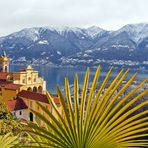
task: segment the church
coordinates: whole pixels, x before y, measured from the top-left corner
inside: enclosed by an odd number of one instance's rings
[[[41,124],[39,120],[40,119],[36,119],[30,109],[33,109],[37,111],[41,111],[37,103],[38,102],[45,106],[47,108],[52,111],[51,105],[49,103],[48,99],[46,95],[46,82],[43,78],[39,77],[38,71],[34,70],[31,65],[28,65],[27,68],[20,69],[20,71],[16,72],[10,72],[9,69],[9,59],[4,50],[3,51],[0,57],[0,99],[4,101],[6,104],[10,112],[13,114],[14,118],[18,118],[21,119],[28,121],[37,122]],[[56,96],[52,96],[52,97],[54,101],[60,109],[60,104],[58,99]]]

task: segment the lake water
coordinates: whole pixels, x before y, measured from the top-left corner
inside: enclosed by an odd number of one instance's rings
[[[68,77],[70,85],[74,84],[73,83],[73,78],[75,73],[77,73],[79,78],[79,83],[82,84],[84,75],[86,70],[86,68],[77,68],[69,67],[71,68],[65,67],[58,67],[60,68],[55,67],[39,66],[33,66],[34,70],[36,70],[38,71],[40,76],[43,77],[47,84],[47,88],[50,92],[55,93],[57,83],[62,89],[64,85],[64,78],[67,77]],[[137,71],[139,72],[138,78],[142,79],[144,78],[148,78],[148,69],[144,71],[142,70]],[[27,66],[19,65],[10,65],[10,71],[18,71],[22,68],[26,67]],[[101,72],[100,79],[103,79],[105,75],[106,74],[108,69],[107,68],[105,69],[102,68]],[[93,78],[93,74],[94,75],[96,69],[91,69],[90,78],[90,82]],[[120,71],[116,69],[114,71],[113,69],[112,77],[116,76],[116,74]],[[130,71],[128,76],[130,76],[136,72],[134,71]]]

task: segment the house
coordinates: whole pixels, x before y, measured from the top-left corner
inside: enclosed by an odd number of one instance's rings
[[[9,110],[13,115],[16,118],[22,119],[27,121],[31,121],[35,123],[37,122],[42,125],[44,124],[32,113],[31,109],[41,113],[42,114],[47,118],[49,118],[49,116],[44,112],[42,110],[39,106],[38,103],[39,103],[48,109],[51,113],[56,115],[54,111],[52,110],[52,106],[50,104],[46,95],[38,93],[25,90],[22,90],[22,91],[18,93],[16,99],[7,101],[7,105]],[[60,105],[59,99],[57,97],[53,96],[52,95],[53,100],[57,106],[59,110],[62,114],[62,109]]]
[[[16,98],[15,100],[9,100],[7,103],[8,109],[12,114],[14,117],[15,118],[27,120],[28,114],[28,108],[24,101],[20,98]]]

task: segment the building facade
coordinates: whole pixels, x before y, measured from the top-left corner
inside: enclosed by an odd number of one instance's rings
[[[17,118],[22,119],[27,121],[31,121],[35,123],[37,122],[43,125],[43,123],[32,113],[31,109],[32,109],[39,112],[45,116],[45,117],[49,118],[49,116],[43,112],[40,108],[38,104],[39,103],[41,104],[52,112],[56,116],[50,104],[46,95],[46,81],[41,77],[39,77],[38,71],[34,70],[31,65],[28,65],[27,68],[24,68],[17,72],[10,72],[9,69],[9,59],[6,54],[4,50],[1,56],[0,57],[0,98],[6,103],[9,110],[15,118]],[[62,114],[62,111],[58,98],[54,96],[52,96],[53,100],[61,112]]]
[[[8,99],[9,100],[15,98],[16,94],[22,90],[26,90],[31,91],[38,93],[45,94],[46,92],[46,82],[43,78],[39,77],[38,71],[35,71],[30,64],[29,66],[28,64],[27,68],[22,69],[18,72],[10,72],[6,71],[5,72],[6,68],[3,63],[5,60],[4,60],[6,57],[2,56],[1,55],[0,59],[2,62],[0,63],[2,71],[0,73],[0,96],[6,100]],[[9,64],[10,63],[7,63],[7,67]],[[9,62],[9,59],[7,58],[8,60]]]
[[[39,106],[38,103],[39,103],[45,107],[47,109],[55,116],[56,116],[56,114],[52,108],[52,107],[49,102],[47,96],[44,94],[37,93],[29,91],[23,90],[17,94],[17,98],[13,100],[7,102],[8,109],[11,111],[14,117],[15,118],[24,119],[22,120],[30,121],[34,123],[37,123],[43,126],[44,126],[43,122],[36,116],[33,114],[31,110],[37,111],[43,115],[48,119],[49,119],[48,113],[47,115]],[[54,101],[58,108],[62,115],[62,109],[60,105],[60,103],[57,97],[53,96],[52,97],[53,101]]]
[[[9,59],[6,55],[5,51],[3,49],[2,54],[0,57],[0,72],[9,72]]]

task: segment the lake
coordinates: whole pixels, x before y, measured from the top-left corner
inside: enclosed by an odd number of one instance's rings
[[[47,88],[50,92],[55,93],[57,83],[62,89],[64,85],[64,78],[67,77],[68,77],[70,85],[74,84],[73,83],[73,78],[75,73],[78,73],[79,79],[79,83],[82,84],[84,75],[86,70],[86,68],[82,68],[66,67],[58,67],[40,66],[33,66],[34,70],[36,70],[38,71],[40,76],[43,77],[47,84]],[[148,69],[146,70],[139,70],[138,73],[139,71],[138,79],[148,78]],[[26,67],[27,66],[19,65],[10,65],[10,71],[18,71],[22,68]],[[101,81],[103,79],[107,72],[108,68],[103,69],[102,67],[100,78]],[[90,77],[90,82],[93,78],[93,74],[94,75],[96,69],[92,67]],[[116,76],[119,71],[118,69],[114,69],[111,76],[113,77]],[[129,77],[136,72],[136,71],[131,70],[129,73],[128,77]]]

